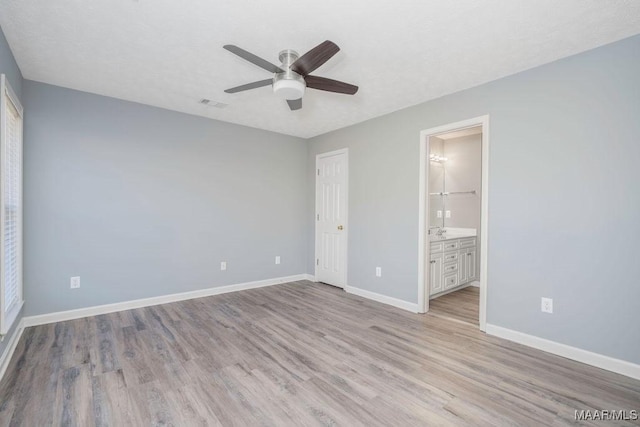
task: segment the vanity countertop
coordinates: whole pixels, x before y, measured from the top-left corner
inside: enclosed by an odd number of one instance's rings
[[[456,239],[472,237],[476,237],[476,232],[456,232],[454,233],[445,233],[439,236],[435,234],[429,236],[429,240],[432,242],[451,240]]]

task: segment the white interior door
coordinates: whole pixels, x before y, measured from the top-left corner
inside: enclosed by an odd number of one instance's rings
[[[316,262],[315,276],[317,281],[344,288],[346,284],[347,250],[347,208],[348,168],[348,154],[346,149],[318,155],[316,159]]]

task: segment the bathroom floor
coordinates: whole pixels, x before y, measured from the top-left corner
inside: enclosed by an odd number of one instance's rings
[[[429,305],[429,313],[440,317],[453,319],[458,321],[475,325],[479,325],[479,288],[474,286],[470,286],[434,299],[430,300]]]

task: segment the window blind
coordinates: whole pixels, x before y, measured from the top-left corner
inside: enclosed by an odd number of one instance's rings
[[[23,304],[22,275],[22,193],[23,109],[4,74],[0,74],[0,335],[6,335],[17,319]]]
[[[21,118],[19,113],[8,96],[4,98],[6,103],[6,118],[5,141],[2,166],[3,199],[3,237],[2,242],[4,251],[3,270],[4,280],[5,312],[11,311],[20,301],[20,258],[20,209],[21,197],[22,127]]]

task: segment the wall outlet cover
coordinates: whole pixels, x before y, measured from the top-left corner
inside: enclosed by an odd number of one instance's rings
[[[376,277],[381,277],[382,273],[381,272],[381,267],[376,267]]]
[[[541,311],[547,313],[553,313],[553,299],[549,298],[542,297],[541,300]]]
[[[280,256],[276,256],[275,259],[275,264],[280,264],[281,262],[281,258]]]
[[[80,276],[75,276],[70,278],[70,287],[71,289],[75,289],[80,288]]]
[[[220,264],[220,267],[221,271],[225,271],[227,268],[227,263],[224,261],[223,260]]]

